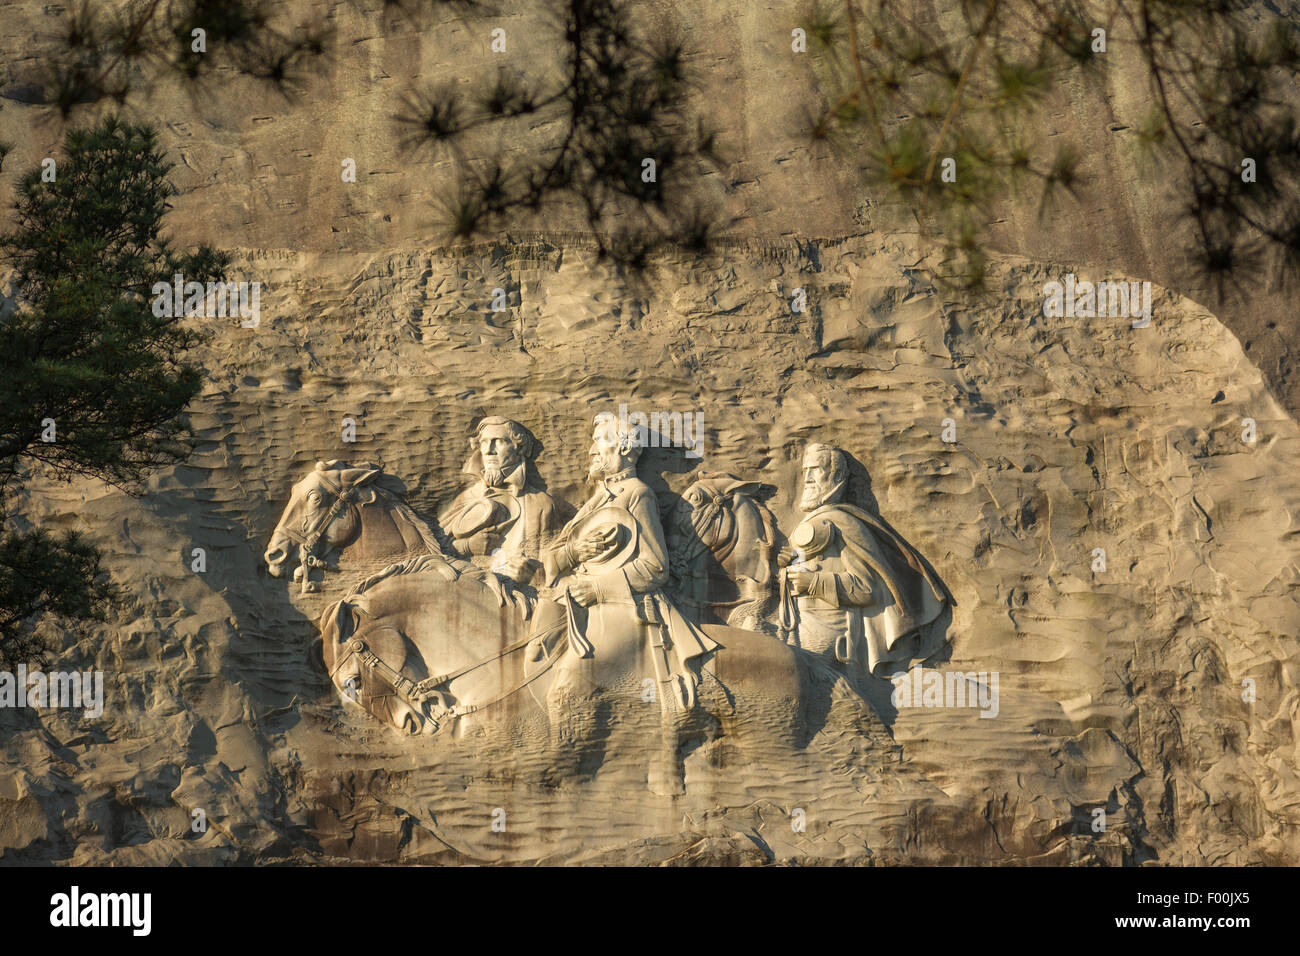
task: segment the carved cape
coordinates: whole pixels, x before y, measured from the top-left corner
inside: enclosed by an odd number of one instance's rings
[[[859,645],[865,643],[868,670],[873,672],[883,663],[915,657],[925,659],[938,648],[900,643],[937,619],[952,599],[940,581],[930,572],[919,554],[871,513],[847,503],[829,503],[806,515],[803,525],[829,524],[839,542],[838,569],[818,571],[812,597],[848,613],[846,656],[851,659],[859,653]]]

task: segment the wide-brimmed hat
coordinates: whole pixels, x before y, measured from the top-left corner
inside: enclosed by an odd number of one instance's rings
[[[475,500],[448,522],[447,531],[457,538],[465,538],[489,527],[497,527],[518,518],[521,510],[517,498],[507,495],[496,495]]]
[[[578,570],[584,573],[598,573],[602,570],[619,567],[628,561],[636,552],[639,538],[639,526],[631,514],[622,507],[607,505],[596,509],[571,529],[568,540],[576,541],[590,531],[611,527],[617,528],[616,547],[582,564]]]

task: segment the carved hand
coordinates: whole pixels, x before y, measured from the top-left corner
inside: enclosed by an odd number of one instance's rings
[[[504,540],[504,536],[489,529],[476,534],[465,542],[469,553],[491,554],[500,547]]]
[[[492,572],[478,571],[475,576],[497,599],[499,606],[503,607],[510,603],[519,609],[525,621],[530,618],[533,605],[532,601],[527,594],[512,587],[508,580]]]
[[[510,590],[509,585],[495,574],[491,572],[476,570],[473,577],[482,583],[497,599],[499,606],[505,606],[509,600]]]
[[[509,578],[521,583],[525,583],[531,578],[535,568],[536,562],[523,555],[514,555],[504,559],[498,566],[499,572]]]
[[[806,570],[791,570],[787,571],[787,577],[794,595],[806,594],[810,592],[815,580],[815,571]]]
[[[617,543],[617,528],[611,524],[602,528],[593,529],[584,534],[573,546],[574,556],[580,564],[597,557],[609,550]]]
[[[568,585],[569,594],[582,606],[589,606],[595,603],[597,598],[597,590],[595,584],[590,579],[583,577],[575,577]]]

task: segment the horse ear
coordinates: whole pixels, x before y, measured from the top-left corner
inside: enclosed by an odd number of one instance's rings
[[[326,462],[322,460],[318,460],[315,465],[315,470],[318,472],[324,472],[327,468]]]
[[[382,474],[381,469],[367,466],[363,466],[358,468],[349,470],[352,474],[345,476],[347,484],[352,487],[360,487],[369,484]]]

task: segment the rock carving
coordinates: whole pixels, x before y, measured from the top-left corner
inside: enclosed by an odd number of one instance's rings
[[[494,415],[479,422],[466,472],[473,480],[431,523],[402,501],[402,484],[373,465],[323,462],[295,486],[264,556],[271,574],[281,576],[295,558],[305,594],[319,590],[312,569],[370,571],[321,613],[322,659],[343,700],[413,736],[499,731],[548,753],[549,772],[560,780],[592,772],[616,732],[635,736],[634,750],[648,755],[647,783],[657,794],[683,793],[683,749],[724,732],[763,748],[796,746],[820,712],[813,698],[859,680],[931,655],[943,645],[938,623],[951,599],[921,557],[877,516],[844,501],[848,470],[844,452],[818,444],[808,445],[803,464],[802,518],[784,549],[776,519],[761,500],[770,489],[727,473],[701,471],[661,522],[660,501],[637,471],[643,447],[637,429],[598,415],[589,447],[592,494],[563,527],[557,527],[564,505],[548,494],[534,468],[540,444],[523,424]]]

